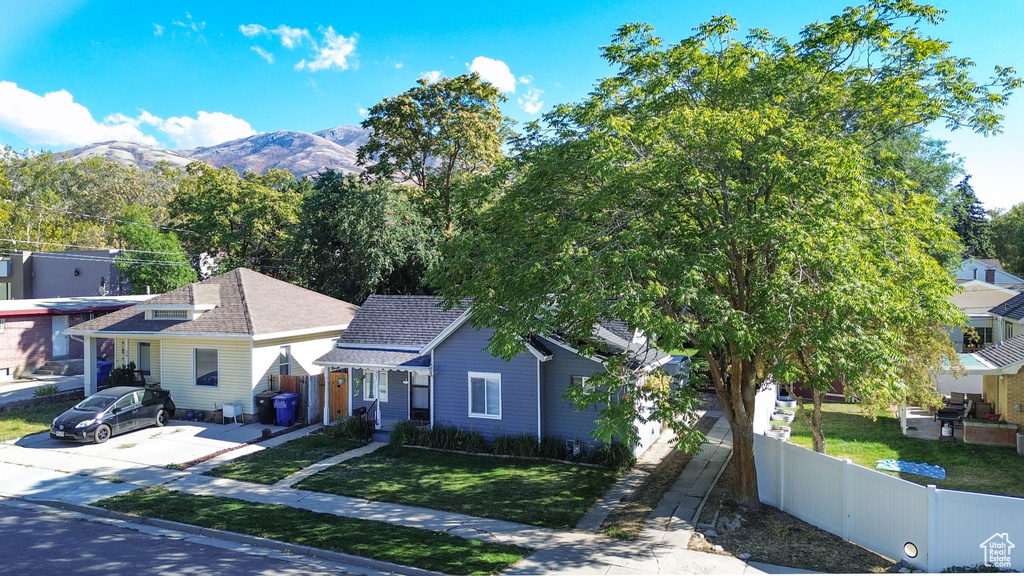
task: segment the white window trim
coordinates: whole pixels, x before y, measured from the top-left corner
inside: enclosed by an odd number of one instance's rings
[[[588,382],[591,378],[590,376],[586,376],[572,375],[570,378],[570,385],[574,384],[573,380],[580,379],[580,385],[582,390],[586,392],[592,391],[595,387],[591,384],[588,384]]]
[[[362,378],[362,400],[365,402],[371,402],[377,399],[371,395],[374,388],[373,383],[374,375],[376,372],[364,370]]]
[[[194,387],[203,388],[219,388],[221,373],[219,365],[220,363],[220,351],[218,347],[198,346],[194,346],[192,349],[192,383]],[[197,383],[198,376],[196,373],[196,351],[200,349],[217,351],[217,362],[216,369],[218,377],[217,378],[217,384],[213,385]]]
[[[291,345],[284,345],[279,347],[278,360],[278,375],[291,375],[291,368],[292,360]],[[282,355],[286,355],[287,361],[283,365],[280,361]],[[286,368],[287,372],[286,374],[282,374],[281,371],[282,366]]]
[[[148,341],[136,341],[136,349],[137,359],[141,361],[141,349],[144,344],[149,347],[150,359],[149,357],[150,365],[149,370],[145,371],[144,372],[139,362],[137,362],[136,368],[144,375],[148,376],[152,374],[152,342]]]
[[[502,388],[501,373],[468,372],[467,383],[468,395],[467,393],[468,415],[470,418],[474,418],[498,420],[502,419]],[[498,414],[494,415],[483,413],[474,413],[472,407],[473,402],[472,381],[474,378],[485,379],[484,391],[486,396],[486,380],[491,379],[497,380],[498,386]],[[485,395],[484,402],[485,411],[487,404],[487,399]]]

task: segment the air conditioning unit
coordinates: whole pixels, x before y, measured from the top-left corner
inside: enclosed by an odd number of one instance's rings
[[[575,457],[580,455],[582,450],[582,443],[578,440],[566,440],[566,451],[567,455]]]

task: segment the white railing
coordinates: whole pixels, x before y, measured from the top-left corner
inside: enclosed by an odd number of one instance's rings
[[[1024,546],[1024,499],[937,489],[934,485],[923,486],[762,435],[756,435],[754,444],[760,499],[805,521],[890,558],[902,560],[933,573],[948,567],[979,564],[987,560],[984,544],[995,537],[995,542],[1016,541],[1015,546]],[[1024,550],[1015,554],[1009,549],[1010,568],[1024,571]],[[915,557],[907,556],[908,542],[918,551]],[[986,463],[978,462],[979,469]]]

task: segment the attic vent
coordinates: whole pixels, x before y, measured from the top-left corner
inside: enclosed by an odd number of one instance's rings
[[[189,319],[191,315],[190,310],[152,310],[152,319]]]

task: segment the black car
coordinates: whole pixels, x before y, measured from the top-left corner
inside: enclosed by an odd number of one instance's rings
[[[90,396],[59,416],[53,421],[50,432],[51,438],[73,441],[103,443],[113,435],[150,426],[164,426],[174,414],[175,406],[168,390],[122,386],[107,389]]]

